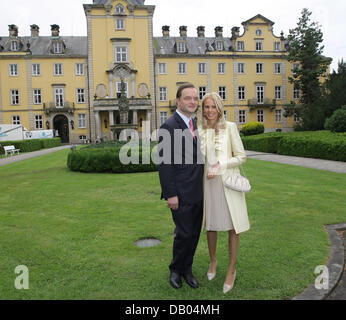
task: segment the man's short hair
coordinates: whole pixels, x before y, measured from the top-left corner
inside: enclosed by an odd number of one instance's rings
[[[179,99],[180,99],[181,95],[183,90],[189,88],[195,88],[195,87],[193,84],[189,83],[185,83],[181,85],[180,85],[177,91],[176,98]]]

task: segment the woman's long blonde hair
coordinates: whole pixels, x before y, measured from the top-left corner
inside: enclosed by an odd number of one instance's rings
[[[226,122],[224,118],[224,108],[222,100],[218,93],[214,92],[212,92],[204,95],[201,105],[202,105],[202,127],[203,129],[207,129],[209,128],[207,122],[207,120],[204,114],[204,104],[207,99],[210,99],[214,101],[217,110],[219,115],[216,124],[214,128],[217,132],[221,129],[225,129],[226,127]]]

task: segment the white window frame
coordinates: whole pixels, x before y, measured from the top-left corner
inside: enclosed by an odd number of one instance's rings
[[[206,74],[206,63],[202,62],[199,62],[198,65],[198,74]]]
[[[11,105],[20,105],[20,93],[18,89],[11,89],[10,92],[10,97]]]
[[[263,51],[263,41],[261,40],[256,40],[255,45],[256,52],[257,51]]]
[[[222,62],[220,63],[218,63],[218,73],[221,74],[225,74],[226,72],[226,63]]]
[[[116,98],[118,98],[118,93],[120,97],[121,91],[121,82],[117,81],[115,84],[116,92]],[[129,86],[128,82],[124,81],[125,87],[125,93],[127,98],[129,98]]]
[[[279,52],[280,50],[280,42],[274,42],[274,51]]]
[[[41,115],[35,115],[35,129],[38,130],[43,129],[43,116]]]
[[[63,52],[63,46],[62,42],[53,42],[53,53],[56,54],[62,54]]]
[[[262,34],[262,30],[258,28],[258,30],[257,28],[255,32],[256,36],[261,36]]]
[[[78,76],[83,76],[85,74],[84,71],[85,67],[84,69],[84,63],[76,63],[75,66],[75,75]]]
[[[61,63],[54,63],[54,76],[63,76],[63,64]]]
[[[35,76],[41,76],[41,64],[37,63],[33,63],[35,64],[32,64],[32,75]]]
[[[258,109],[256,113],[257,121],[263,123],[265,123],[265,110],[263,109]]]
[[[117,18],[115,24],[116,22],[116,30],[125,30],[125,19],[123,18]]]
[[[167,87],[159,87],[159,101],[167,101]]]
[[[38,105],[42,104],[42,89],[33,89],[33,104]]]
[[[274,73],[277,74],[281,74],[282,72],[282,63],[274,63]]]
[[[226,90],[226,86],[219,86],[218,89],[218,93],[222,100],[227,100]]]
[[[123,5],[122,4],[118,4],[115,8],[115,13],[118,14],[125,14],[125,9]]]
[[[298,72],[300,68],[300,64],[298,63],[293,63],[292,66],[292,71],[294,74],[297,70]]]
[[[240,101],[246,100],[246,87],[244,86],[238,86],[238,100],[242,100]]]
[[[64,107],[65,93],[65,89],[61,87],[55,87],[54,90],[54,99],[56,108],[62,108]]]
[[[85,102],[85,89],[83,88],[77,88],[76,91],[76,100],[77,104],[84,104]]]
[[[160,114],[160,125],[162,125],[168,118],[168,112],[166,111],[161,111]]]
[[[256,74],[264,74],[264,64],[262,63],[256,63]]]
[[[274,90],[274,94],[276,95],[274,95],[276,100],[281,100],[282,98],[282,86],[275,86]]]
[[[244,41],[238,41],[237,44],[237,51],[244,51]]]
[[[11,119],[12,123],[12,125],[21,125],[21,117],[18,115],[12,115]]]
[[[300,99],[300,89],[296,88],[293,88],[293,98],[296,100]]]
[[[219,51],[223,51],[224,49],[223,41],[216,41],[216,50]]]
[[[9,76],[12,77],[18,77],[19,73],[18,75],[18,64],[9,64]]]
[[[11,42],[11,51],[19,51],[19,45],[18,41],[14,41],[16,40],[12,41]]]
[[[86,114],[78,114],[78,128],[82,129],[86,128]]]
[[[265,93],[265,89],[263,85],[257,85],[256,88],[256,95],[257,103],[259,104],[263,104],[264,102]]]
[[[115,61],[118,62],[128,62],[128,48],[125,46],[116,46],[115,49]]]
[[[237,68],[238,70],[237,69],[238,72],[236,73],[241,74],[245,74],[245,64],[244,62],[240,62],[240,64],[239,62]]]
[[[300,121],[300,117],[295,113],[294,114],[294,122],[296,123]]]
[[[186,63],[180,62],[178,64],[178,74],[187,74],[186,65]]]
[[[199,86],[199,100],[202,100],[203,98],[206,93],[206,86]]]
[[[186,51],[186,43],[182,41],[178,41],[180,42],[177,42],[177,52],[180,53],[185,53]]]
[[[165,63],[158,63],[158,74],[164,74],[168,73],[166,71],[167,67],[166,69],[167,64]]]
[[[239,110],[238,118],[239,122],[239,124],[245,124],[247,121],[247,114],[246,110]]]
[[[282,114],[282,109],[275,109],[275,122],[278,123],[282,123],[283,119]]]

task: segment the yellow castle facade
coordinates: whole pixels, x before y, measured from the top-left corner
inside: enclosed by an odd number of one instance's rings
[[[138,129],[139,137],[148,136],[164,122],[175,111],[175,96],[178,86],[186,81],[196,85],[201,100],[205,93],[212,91],[218,92],[224,101],[226,119],[237,123],[239,129],[248,122],[255,121],[263,122],[266,131],[292,131],[297,118],[284,118],[283,104],[299,100],[300,94],[287,79],[298,66],[287,61],[287,40],[283,35],[275,36],[273,28],[274,23],[260,14],[242,23],[243,28],[233,27],[226,36],[222,26],[215,27],[215,37],[205,37],[205,26],[199,26],[194,37],[188,36],[187,26],[179,27],[179,36],[170,36],[170,26],[162,26],[162,37],[153,37],[153,20],[155,6],[144,4],[145,0],[94,0],[92,4],[84,4],[87,27],[87,37],[61,37],[59,25],[51,25],[52,36],[39,36],[39,26],[31,24],[31,36],[21,37],[17,26],[9,25],[9,36],[0,38],[0,124],[20,124],[30,130],[55,129],[64,142],[77,143],[88,141],[112,140],[118,137],[117,130],[124,122]],[[123,96],[126,96],[127,118],[122,117]],[[201,115],[199,110],[196,117]]]

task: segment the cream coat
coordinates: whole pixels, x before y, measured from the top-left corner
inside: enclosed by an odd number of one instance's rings
[[[220,172],[223,183],[230,172],[231,173],[239,173],[239,169],[238,166],[246,161],[246,155],[236,124],[232,122],[226,122],[227,125],[225,130],[220,131],[220,136],[215,138],[214,130],[198,130],[201,137],[201,149],[204,154],[208,154],[208,158],[211,165],[219,161],[221,168]],[[235,230],[236,234],[249,230],[250,226],[248,216],[245,195],[243,192],[234,191],[223,186],[231,217]],[[205,228],[205,201],[204,204],[202,229]],[[204,173],[204,183],[207,178],[207,173],[208,163],[206,162]]]

